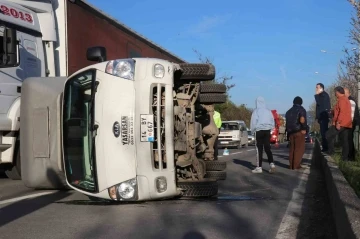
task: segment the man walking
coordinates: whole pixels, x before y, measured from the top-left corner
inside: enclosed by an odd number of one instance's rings
[[[329,153],[332,154],[334,153],[334,142],[337,135],[339,135],[342,146],[342,159],[347,162],[349,158],[349,147],[348,134],[352,127],[351,109],[351,105],[349,99],[345,95],[344,89],[340,86],[335,88],[335,93],[337,98],[337,102],[334,108],[334,114],[333,118],[332,125],[327,132],[326,136],[328,141],[329,147]]]
[[[314,97],[315,97],[316,105],[316,119],[318,122],[320,126],[320,132],[322,140],[322,151],[324,152],[328,150],[328,146],[326,137],[326,133],[328,129],[329,121],[329,116],[328,112],[331,108],[330,98],[327,92],[325,92],[323,83],[318,83],[316,86],[316,93]]]
[[[266,108],[265,101],[263,97],[258,97],[256,100],[256,108],[253,112],[251,118],[250,127],[253,133],[255,133],[256,146],[257,150],[257,164],[256,168],[251,172],[256,173],[262,173],[263,149],[265,149],[270,167],[269,173],[275,172],[275,165],[274,163],[270,145],[270,130],[275,127],[275,122],[272,114],[270,110]]]
[[[290,169],[292,170],[301,168],[301,163],[303,155],[305,151],[305,136],[307,129],[306,110],[302,106],[303,101],[301,97],[298,96],[293,99],[293,107],[288,110],[285,115],[286,119],[286,129],[288,133],[290,141],[290,148],[289,157]]]
[[[345,96],[349,99],[351,106],[352,125],[352,129],[349,132],[349,155],[349,159],[351,160],[355,160],[355,150],[353,136],[354,138],[354,132],[356,128],[356,126],[358,126],[360,122],[360,116],[358,108],[358,106],[355,99],[351,96],[350,90],[348,88],[344,88],[345,94]]]

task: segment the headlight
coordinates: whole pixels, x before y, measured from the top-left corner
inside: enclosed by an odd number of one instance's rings
[[[126,79],[130,80],[134,80],[134,71],[135,61],[131,59],[124,59],[120,60],[112,60],[107,63],[105,71],[107,73],[116,76]]]
[[[160,177],[156,178],[156,188],[159,193],[165,192],[167,189],[167,182],[165,177]]]
[[[159,64],[155,64],[154,67],[154,77],[159,78],[163,78],[165,73],[165,69],[163,65]]]
[[[119,201],[125,200],[132,201],[137,199],[137,183],[136,178],[134,178],[127,181],[123,182],[119,184],[109,188],[108,190],[110,198],[114,200],[121,200]]]

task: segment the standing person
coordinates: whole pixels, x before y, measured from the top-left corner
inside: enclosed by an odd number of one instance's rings
[[[358,106],[355,99],[351,96],[350,90],[348,88],[344,88],[345,94],[345,96],[349,99],[351,106],[352,126],[352,130],[349,131],[349,159],[351,160],[355,160],[355,150],[353,136],[354,138],[354,132],[356,128],[360,123],[360,116],[358,108]]]
[[[335,93],[337,98],[337,102],[334,108],[334,114],[333,118],[332,125],[327,132],[326,136],[328,141],[329,147],[329,153],[332,154],[334,153],[334,142],[337,135],[339,135],[342,145],[342,160],[348,161],[349,153],[349,149],[348,134],[352,127],[351,109],[351,105],[349,99],[345,95],[344,89],[340,86],[335,88]]]
[[[218,130],[218,135],[217,133],[216,139],[214,145],[214,160],[218,160],[218,136],[220,133],[220,129],[222,124],[221,115],[220,113],[214,110],[214,113],[213,118],[216,126]]]
[[[256,100],[256,108],[253,112],[251,118],[250,127],[252,132],[255,136],[257,152],[257,164],[256,168],[251,172],[256,173],[262,173],[263,149],[264,148],[267,155],[268,161],[270,165],[270,169],[269,172],[271,173],[275,171],[275,165],[274,163],[270,145],[270,130],[275,127],[275,122],[272,114],[270,110],[266,108],[265,101],[263,97],[258,97]]]
[[[318,122],[320,126],[320,132],[322,140],[322,151],[324,152],[328,150],[328,146],[326,137],[326,133],[328,129],[329,125],[329,116],[328,111],[332,109],[331,108],[330,98],[328,94],[324,89],[324,85],[321,83],[317,83],[316,88],[315,100],[316,102],[316,119]]]
[[[307,132],[307,128],[306,111],[302,105],[303,101],[301,97],[298,96],[293,99],[293,106],[287,111],[285,116],[286,118],[286,129],[288,133],[290,141],[289,161],[291,170],[297,169],[301,169],[301,163],[303,155],[305,151],[305,136]]]

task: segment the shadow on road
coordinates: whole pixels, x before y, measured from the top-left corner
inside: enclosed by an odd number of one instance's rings
[[[297,234],[296,238],[300,239],[311,238],[320,238],[333,239],[337,238],[335,223],[334,223],[332,211],[329,200],[324,175],[322,171],[316,167],[314,160],[316,153],[314,150],[313,159],[303,159],[302,164],[309,164],[310,168],[307,181],[305,187],[305,191],[303,196],[304,200],[301,207],[301,213],[299,216],[300,222],[297,230]]]
[[[52,203],[67,197],[72,193],[67,190],[63,191],[54,191],[54,193],[40,196],[28,199],[24,199],[13,203],[0,209],[1,214],[0,219],[0,227],[32,213],[47,206]],[[51,169],[47,169],[47,172],[46,172],[48,180],[52,183],[59,183],[58,175]],[[42,190],[33,190],[32,193],[38,193],[42,192]]]
[[[56,204],[75,205],[83,205],[102,206],[108,206],[133,205],[145,204],[147,202],[119,202],[103,200],[96,201],[92,200],[67,200],[65,201],[59,201],[55,202]]]
[[[191,231],[187,233],[186,233],[183,238],[184,239],[206,239],[206,238],[202,233],[195,231]]]
[[[245,160],[237,159],[233,159],[233,162],[236,164],[241,165],[251,170],[255,168],[253,164],[250,162]]]
[[[55,201],[62,199],[70,195],[70,192],[55,192],[55,193],[48,195],[40,196],[35,198],[19,201],[11,204],[2,208],[0,208],[1,215],[0,220],[0,227],[1,227],[9,223],[18,219],[34,212],[54,202]]]

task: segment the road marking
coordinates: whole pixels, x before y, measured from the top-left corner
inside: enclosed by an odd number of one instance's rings
[[[243,152],[234,152],[236,153],[231,153],[231,155],[238,154],[242,153]]]
[[[251,150],[246,150],[249,151],[254,151],[256,149],[249,149]]]
[[[293,191],[291,200],[288,205],[287,209],[277,232],[276,239],[282,239],[295,238],[297,234],[298,227],[300,223],[300,218],[302,206],[306,189],[306,185],[310,172],[310,168],[306,168],[301,176],[299,185]],[[307,158],[311,158],[311,154],[305,154]]]
[[[36,197],[52,194],[58,191],[51,191],[49,192],[43,192],[35,194],[28,195],[19,197],[6,200],[0,201],[0,205],[11,203],[19,201],[26,199],[34,198]]]

